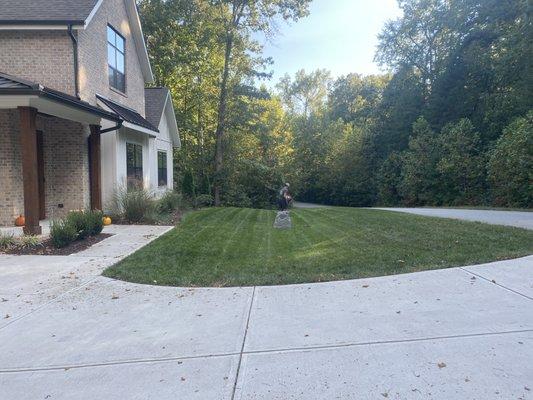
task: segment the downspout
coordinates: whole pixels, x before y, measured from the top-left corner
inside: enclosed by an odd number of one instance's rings
[[[78,41],[76,37],[73,32],[72,25],[73,24],[69,24],[68,27],[68,33],[72,41],[73,49],[74,72],[75,90],[75,96],[79,99],[80,99],[79,88],[79,78],[78,51]]]

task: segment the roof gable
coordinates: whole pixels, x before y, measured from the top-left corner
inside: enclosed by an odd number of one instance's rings
[[[90,22],[104,0],[3,0],[0,9],[0,29],[35,29],[35,27],[50,29],[66,29],[71,26],[76,29],[85,29]],[[145,83],[150,83],[154,80],[135,0],[123,0],[128,17],[131,30],[139,58]]]
[[[165,107],[166,102],[169,95],[169,90],[166,88],[145,88],[145,107],[146,119],[155,126],[159,126]]]

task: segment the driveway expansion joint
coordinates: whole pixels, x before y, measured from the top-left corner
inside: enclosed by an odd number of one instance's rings
[[[252,297],[250,302],[250,306],[248,312],[243,340],[240,353],[239,352],[239,357],[235,379],[232,392],[231,400],[234,400],[237,388],[242,360],[244,352],[247,335],[252,311],[255,297],[256,286],[254,286],[252,292]]]
[[[317,346],[284,348],[246,351],[204,355],[154,358],[123,360],[95,363],[64,365],[36,367],[25,367],[5,369],[0,369],[0,374],[52,371],[112,366],[135,364],[144,364],[166,362],[182,361],[239,356],[241,361],[243,355],[256,355],[297,352],[306,352],[316,350],[338,349],[365,346],[395,344],[457,339],[463,339],[479,337],[487,337],[512,334],[533,332],[533,328],[529,329],[508,331],[476,333],[468,334],[440,336],[421,338],[391,340],[347,343]],[[237,382],[239,375],[239,366],[238,368],[235,382]],[[233,394],[237,388],[235,383]]]
[[[525,298],[529,300],[533,300],[533,298],[529,296],[510,288],[486,277],[477,273],[468,270],[468,267],[459,267],[459,269],[467,273],[468,274],[473,275],[482,279],[490,283],[520,296]]]

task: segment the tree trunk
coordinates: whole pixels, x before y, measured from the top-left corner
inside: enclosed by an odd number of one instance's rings
[[[215,206],[220,206],[220,177],[223,167],[223,137],[225,133],[226,115],[228,91],[227,86],[229,74],[230,63],[233,41],[233,34],[229,32],[227,33],[225,47],[225,58],[223,75],[221,83],[218,113],[218,118],[216,131],[215,170],[214,195],[214,202]]]

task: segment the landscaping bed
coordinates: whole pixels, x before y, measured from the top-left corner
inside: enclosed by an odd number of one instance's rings
[[[367,209],[343,208],[297,209],[290,212],[294,228],[288,230],[273,229],[276,211],[239,208],[213,208],[187,214],[179,226],[104,272],[105,276],[133,282],[177,286],[237,286],[282,284],[329,281],[387,275],[475,264],[524,256],[533,254],[533,231],[509,227]]]
[[[0,253],[19,255],[68,255],[78,253],[114,235],[111,234],[101,233],[95,236],[89,236],[83,240],[75,241],[64,247],[59,248],[55,247],[51,239],[47,239],[42,242],[31,247],[16,247],[0,250]]]

